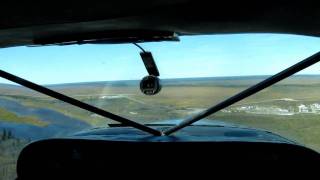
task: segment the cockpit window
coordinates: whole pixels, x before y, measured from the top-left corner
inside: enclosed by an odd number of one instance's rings
[[[162,86],[161,91],[155,95],[146,95],[141,92],[140,82],[148,73],[139,54],[142,51],[132,44],[104,45],[84,45],[29,47],[19,47],[0,49],[0,69],[41,85],[91,105],[142,124],[175,124],[206,109],[296,63],[320,50],[320,39],[314,37],[279,34],[235,34],[231,35],[189,36],[180,37],[180,42],[167,42],[139,43],[143,48],[152,53],[160,74],[159,78]],[[242,126],[267,130],[296,141],[320,152],[320,141],[319,137],[320,127],[320,65],[316,64],[260,92],[222,110],[215,114],[204,119],[202,125],[222,124],[226,126]],[[1,78],[0,83],[0,178],[4,177],[15,178],[15,165],[17,156],[22,147],[30,141],[46,138],[66,136],[82,130],[98,127],[106,127],[117,122],[92,112],[84,110],[69,104],[26,88]]]

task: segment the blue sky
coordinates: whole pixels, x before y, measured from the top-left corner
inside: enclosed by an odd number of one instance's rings
[[[223,76],[268,75],[276,73],[289,66],[315,53],[320,50],[320,38],[304,36],[277,34],[238,34],[232,35],[190,36],[180,37],[181,42],[167,42],[145,43],[139,44],[146,49],[152,52],[157,63],[160,72],[161,78],[207,77]],[[51,84],[78,82],[101,81],[142,79],[147,73],[139,55],[140,50],[132,44],[121,44],[119,45],[78,45],[66,46],[28,47],[19,47],[0,49],[0,69],[4,70],[40,84]],[[318,64],[300,73],[301,74],[320,74],[320,65]],[[6,80],[0,79],[0,83],[9,83]]]

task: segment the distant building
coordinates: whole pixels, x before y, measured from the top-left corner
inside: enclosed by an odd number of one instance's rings
[[[308,113],[309,111],[309,109],[306,105],[302,104],[298,106],[298,112],[301,113]]]
[[[320,112],[320,104],[316,103],[312,104],[310,106],[312,112],[317,113],[315,112]]]

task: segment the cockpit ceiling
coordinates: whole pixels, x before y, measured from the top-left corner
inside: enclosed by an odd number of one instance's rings
[[[171,40],[162,37],[163,33],[165,34],[169,32],[181,35],[215,34],[238,33],[284,33],[320,36],[320,8],[315,1],[299,1],[279,0],[257,1],[253,2],[248,0],[236,1],[227,0],[221,1],[185,0],[138,0],[134,1],[124,0],[111,0],[99,2],[69,1],[61,3],[56,1],[32,2],[33,1],[23,2],[2,2],[0,8],[0,47],[9,47],[14,46],[47,44],[45,40],[49,40],[54,43],[58,42],[79,41],[94,39],[104,39],[111,36],[121,36],[121,41],[104,41],[107,43],[115,43],[153,41],[153,37],[158,37],[158,40]],[[142,34],[149,33],[148,38],[137,35],[136,39],[132,40],[132,32],[140,32],[137,34]],[[67,37],[77,37],[73,39]]]

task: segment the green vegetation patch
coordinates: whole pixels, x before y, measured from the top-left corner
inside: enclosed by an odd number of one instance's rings
[[[4,121],[18,123],[22,123],[29,124],[37,126],[47,126],[48,124],[49,123],[38,119],[37,117],[33,116],[19,116],[16,114],[12,112],[5,110],[7,109],[0,108],[0,119]]]
[[[243,125],[249,127],[267,130],[273,132],[290,139],[295,141],[320,152],[320,143],[319,139],[320,135],[320,115],[314,114],[301,114],[289,116],[269,115],[265,115],[242,113],[218,113],[214,115],[210,116],[210,119],[215,119],[234,124]]]

